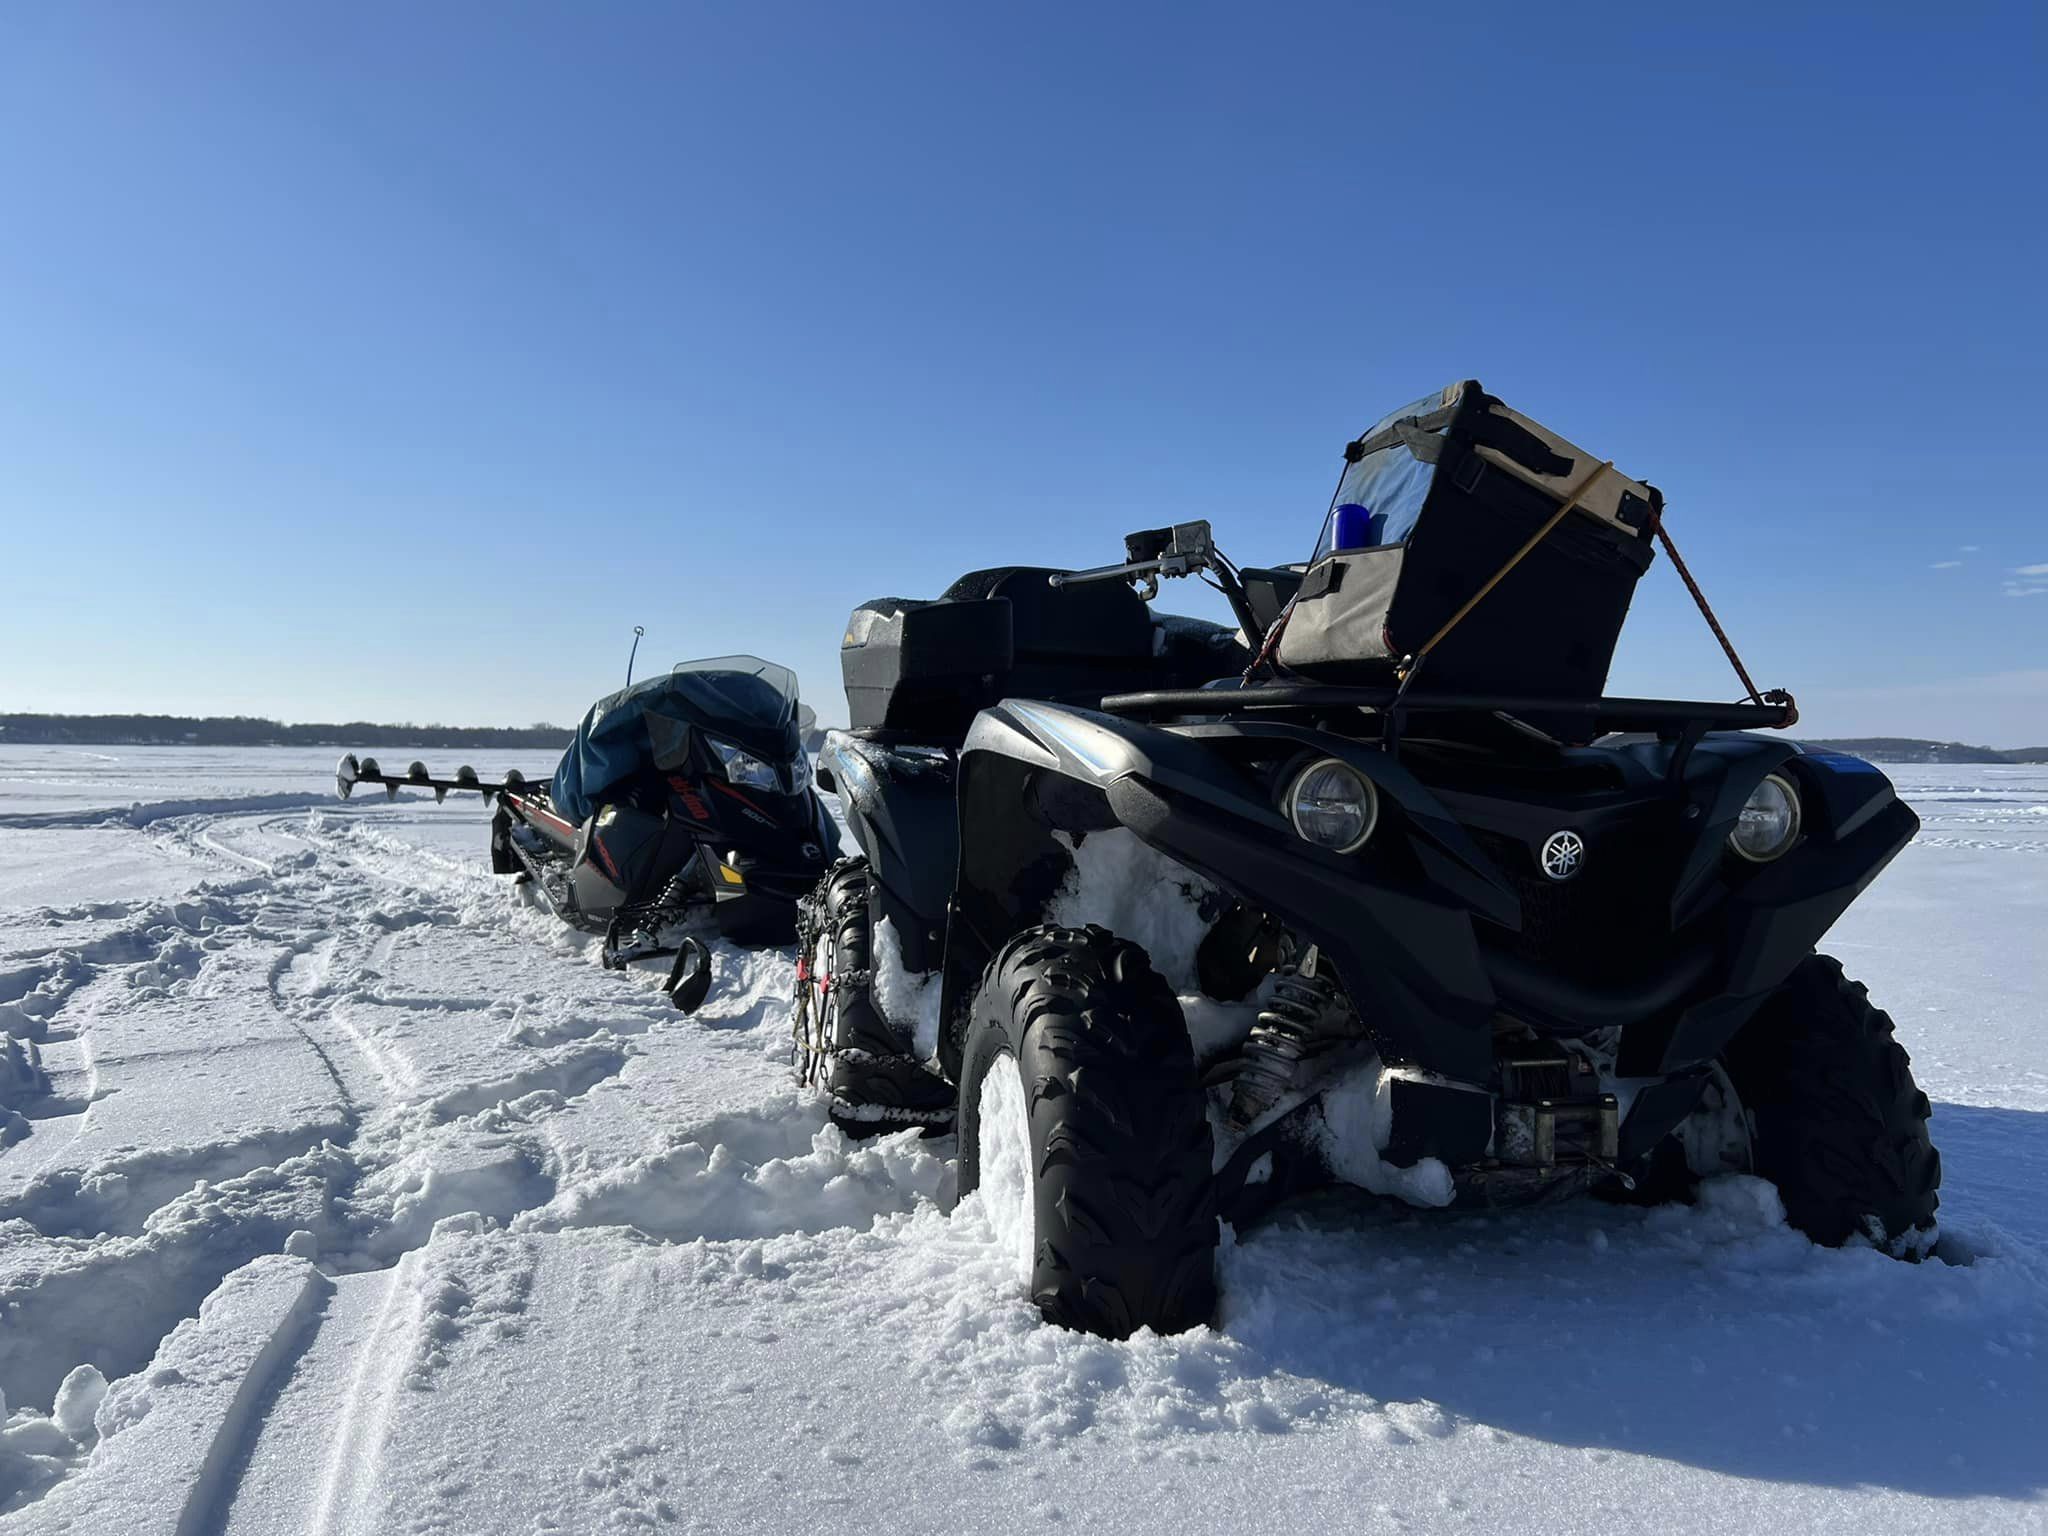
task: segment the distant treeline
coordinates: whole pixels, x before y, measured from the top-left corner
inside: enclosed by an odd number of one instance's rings
[[[2004,750],[1960,743],[1908,738],[1857,738],[1808,741],[1804,745],[1839,751],[1874,761],[1895,763],[1972,764],[2048,764],[2048,747]]]
[[[38,714],[0,714],[0,745],[304,746],[309,747],[459,749],[564,749],[573,734],[572,729],[543,723],[525,727],[467,727],[359,722],[289,724],[256,717],[187,717],[152,715],[75,716]],[[2009,750],[1913,738],[1856,738],[1808,741],[1806,745],[1845,752],[1876,761],[1899,763],[1994,764],[2048,764],[2048,747]],[[803,721],[809,735],[812,721]]]
[[[363,722],[290,724],[256,717],[185,717],[154,715],[75,716],[35,714],[0,714],[0,745],[86,745],[246,747],[265,746],[454,749],[564,749],[573,735],[572,729],[543,723],[523,728],[393,724]]]

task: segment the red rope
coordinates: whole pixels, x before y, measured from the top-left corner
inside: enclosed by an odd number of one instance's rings
[[[1281,635],[1293,611],[1295,599],[1291,598],[1268,630],[1255,656],[1240,678],[1240,686],[1249,686],[1255,675],[1262,666],[1273,663],[1277,673],[1277,663],[1274,658]]]
[[[1759,703],[1777,703],[1786,706],[1787,715],[1783,729],[1797,723],[1797,707],[1789,691],[1778,689],[1760,693],[1696,580],[1692,575],[1665,526],[1660,509],[1652,526],[1658,539],[1740,680],[1749,700]]]

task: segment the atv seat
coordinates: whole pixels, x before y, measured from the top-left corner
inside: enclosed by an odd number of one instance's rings
[[[1007,601],[1014,658],[1022,666],[1067,661],[1083,666],[1127,664],[1151,656],[1152,618],[1147,604],[1122,580],[1055,586],[1047,579],[1058,572],[1045,568],[1005,567],[968,573],[954,582],[941,597],[940,602]]]
[[[855,609],[842,643],[842,667],[853,728],[898,730],[930,740],[958,740],[978,710],[1008,695],[1089,704],[1110,693],[1197,683],[1244,665],[1234,634],[1220,627],[1178,617],[1158,621],[1134,589],[1118,580],[1053,587],[1048,568],[1004,567],[963,575],[936,602],[885,597]]]

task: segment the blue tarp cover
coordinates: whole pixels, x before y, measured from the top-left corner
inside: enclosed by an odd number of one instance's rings
[[[577,823],[593,813],[609,789],[639,774],[680,764],[692,726],[725,723],[758,728],[795,721],[796,680],[785,668],[750,657],[727,657],[685,664],[601,699],[585,715],[551,782],[550,800],[557,813]]]

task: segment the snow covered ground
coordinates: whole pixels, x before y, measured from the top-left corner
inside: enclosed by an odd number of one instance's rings
[[[1013,1288],[974,1201],[951,1214],[946,1143],[845,1141],[786,1079],[787,956],[720,950],[721,983],[695,1018],[667,1009],[650,973],[619,974],[487,873],[477,804],[331,800],[331,752],[0,749],[0,1284],[0,1532],[175,1533],[1016,1530],[2038,1530],[2048,1512],[2048,769],[1895,769],[1926,830],[1842,925],[1831,946],[1892,1011],[1931,1099],[1945,1167],[1942,1261],[1907,1267],[1866,1251],[1819,1251],[1784,1226],[1764,1186],[1728,1180],[1698,1207],[1644,1212],[1584,1204],[1490,1219],[1331,1205],[1296,1211],[1225,1246],[1219,1328],[1117,1344],[1045,1329]]]

